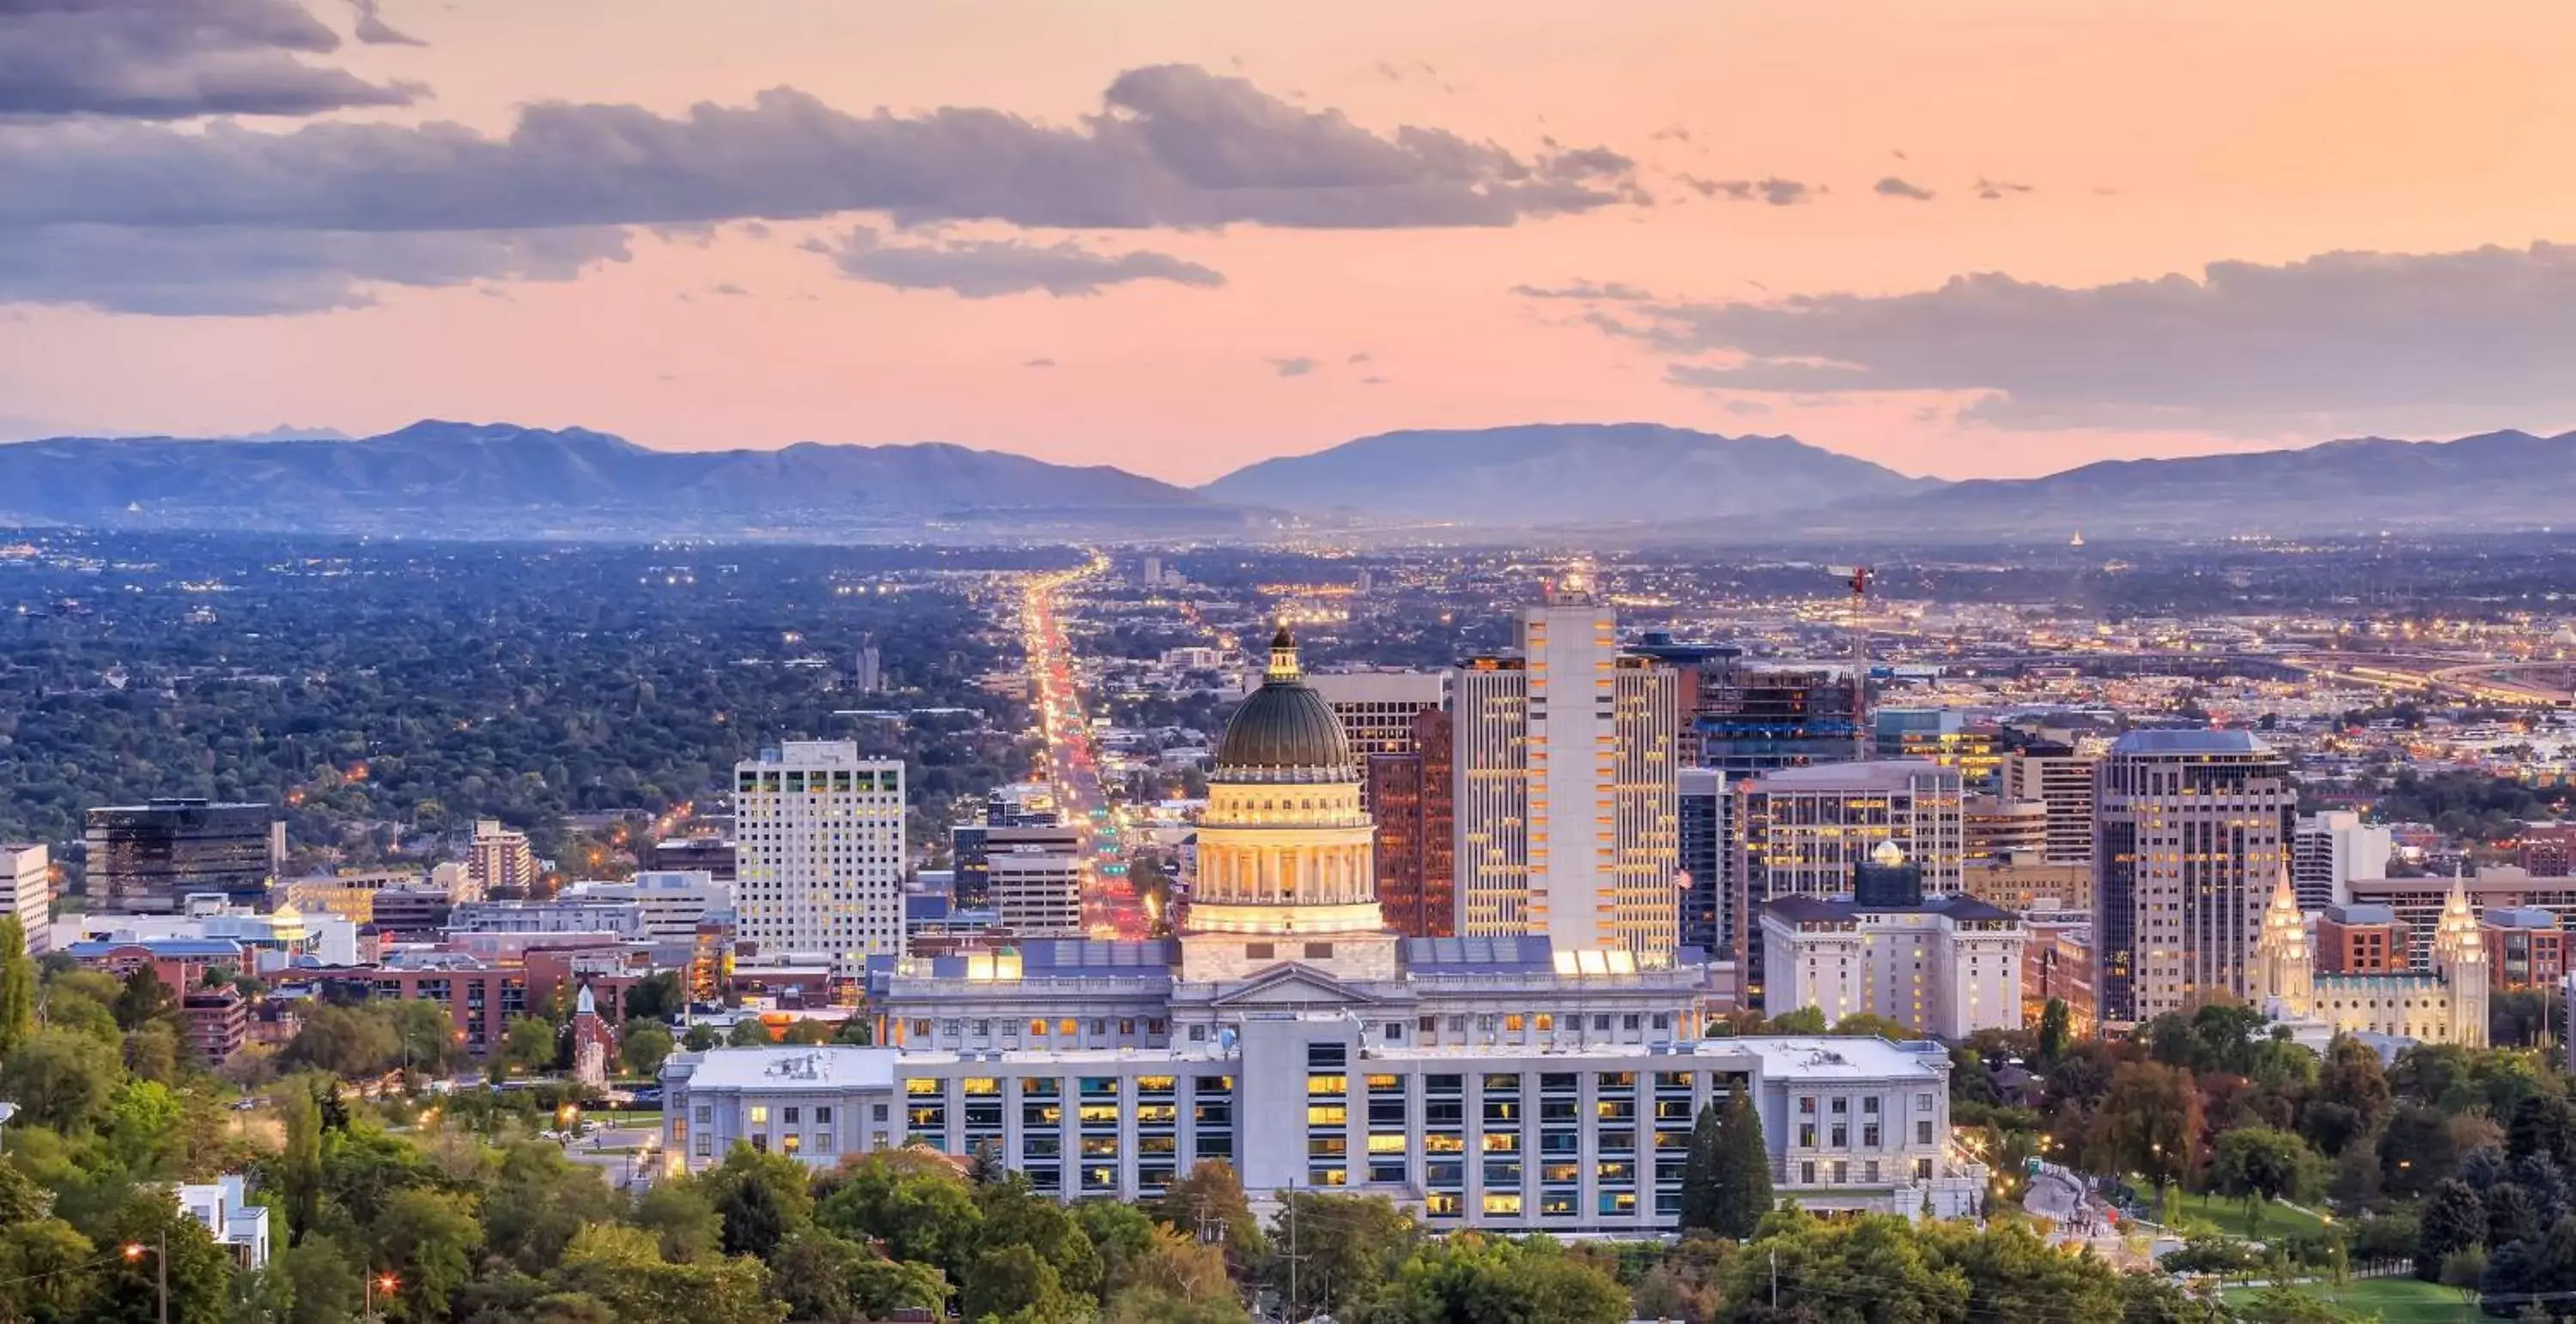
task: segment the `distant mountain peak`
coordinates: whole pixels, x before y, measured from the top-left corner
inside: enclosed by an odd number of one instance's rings
[[[1512,527],[1681,521],[1738,517],[1859,498],[1908,494],[1939,485],[1784,436],[1728,436],[1650,422],[1534,424],[1480,429],[1414,429],[1364,437],[1312,454],[1261,461],[1201,488],[1209,497],[1243,504],[1309,510],[1354,510],[1404,517]]]

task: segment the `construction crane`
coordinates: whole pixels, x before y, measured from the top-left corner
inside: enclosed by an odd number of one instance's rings
[[[1866,610],[1872,571],[1869,566],[1827,566],[1828,572],[1842,579],[1850,591],[1848,620],[1852,647],[1851,710],[1857,758],[1866,760],[1873,750],[1866,719],[1866,692],[1868,665]]]

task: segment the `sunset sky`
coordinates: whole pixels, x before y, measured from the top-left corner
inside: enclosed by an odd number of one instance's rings
[[[283,423],[373,434],[424,416],[605,429],[666,449],[943,440],[1200,482],[1247,462],[1398,428],[1631,420],[1798,437],[1917,474],[2033,475],[2103,458],[2576,424],[2576,247],[2576,7],[2557,0],[2451,5],[2292,0],[1764,2],[1215,3],[1199,0],[40,0],[0,6],[0,433],[250,433]]]

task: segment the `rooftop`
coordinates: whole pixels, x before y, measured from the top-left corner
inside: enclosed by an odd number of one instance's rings
[[[2114,742],[2111,752],[2114,756],[2200,755],[2268,755],[2275,751],[2248,730],[2236,730],[2145,730],[2128,732]]]
[[[1917,1075],[1928,1080],[1944,1078],[1950,1059],[1937,1045],[1893,1043],[1876,1037],[1761,1036],[1711,1042],[1752,1050],[1762,1058],[1765,1079],[1874,1079]]]
[[[2017,914],[1965,893],[1942,897],[1932,897],[1910,905],[1863,905],[1851,897],[1821,898],[1800,895],[1779,898],[1766,902],[1763,909],[1792,922],[1848,920],[1862,914],[1913,913],[1940,915],[1956,920],[2009,921],[2021,918]]]
[[[822,1046],[713,1048],[700,1053],[674,1053],[666,1065],[692,1066],[689,1077],[691,1088],[721,1088],[830,1087],[848,1089],[894,1089],[897,1063],[904,1053],[892,1048],[826,1045]]]
[[[1956,786],[1960,774],[1931,760],[1897,759],[1862,762],[1805,765],[1764,772],[1756,780],[1758,789],[1766,791],[1835,791],[1840,790],[1885,791],[1909,789],[1922,778],[1943,778]]]

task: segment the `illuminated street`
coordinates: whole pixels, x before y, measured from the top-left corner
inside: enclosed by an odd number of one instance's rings
[[[1095,551],[1087,563],[1073,570],[1031,578],[1023,601],[1023,637],[1032,681],[1031,697],[1045,744],[1041,773],[1054,787],[1062,820],[1082,830],[1084,850],[1093,854],[1093,879],[1083,901],[1084,927],[1095,937],[1141,940],[1150,934],[1150,917],[1128,881],[1116,831],[1102,791],[1094,733],[1082,705],[1072,651],[1064,627],[1059,596],[1064,589],[1105,572],[1110,566],[1107,557]]]

